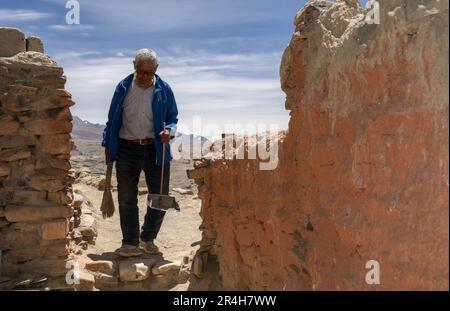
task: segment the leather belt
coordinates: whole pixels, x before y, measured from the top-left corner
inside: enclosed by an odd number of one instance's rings
[[[155,139],[151,138],[137,139],[133,140],[126,139],[120,138],[128,142],[131,142],[136,143],[140,145],[146,145],[153,144],[154,140]]]

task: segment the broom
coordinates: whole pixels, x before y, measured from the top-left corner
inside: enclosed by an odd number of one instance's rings
[[[111,190],[111,178],[113,165],[113,161],[108,161],[107,164],[107,168],[105,184],[103,196],[101,206],[101,210],[103,218],[105,219],[113,216],[115,209],[114,203]]]

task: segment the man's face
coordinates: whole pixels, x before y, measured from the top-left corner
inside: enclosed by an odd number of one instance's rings
[[[136,77],[138,81],[141,85],[147,85],[151,84],[152,81],[156,72],[158,65],[151,61],[139,61],[138,63],[134,62],[136,73]]]

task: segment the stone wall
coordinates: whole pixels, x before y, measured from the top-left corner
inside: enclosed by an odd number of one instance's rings
[[[66,274],[65,261],[70,253],[70,240],[68,236],[71,226],[71,218],[73,214],[72,199],[72,189],[73,177],[69,173],[70,167],[70,153],[73,143],[71,139],[72,119],[69,107],[74,104],[69,93],[64,88],[66,79],[61,68],[43,52],[43,45],[39,38],[33,37],[26,39],[20,30],[12,28],[0,28],[0,248],[2,255],[1,276],[17,277],[22,275],[57,276]]]
[[[199,161],[188,175],[196,181],[202,201],[203,237],[193,265],[202,268],[209,257],[217,256],[224,289],[279,290],[448,290],[449,286],[449,169],[448,24],[448,1],[428,0],[380,0],[380,25],[364,23],[365,12],[350,1],[314,1],[306,5],[295,17],[295,31],[282,59],[280,72],[282,88],[286,94],[286,106],[291,116],[286,136],[280,135],[278,168],[271,171],[260,171],[256,160],[225,160]],[[380,285],[366,284],[366,262],[376,260],[380,265]]]

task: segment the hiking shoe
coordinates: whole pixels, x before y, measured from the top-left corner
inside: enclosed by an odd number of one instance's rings
[[[115,251],[116,254],[123,257],[127,257],[138,256],[142,255],[142,251],[139,247],[132,245],[123,245]]]
[[[155,255],[162,254],[162,252],[160,252],[158,246],[155,245],[153,240],[149,240],[151,241],[140,241],[140,245],[139,247],[146,253]]]

